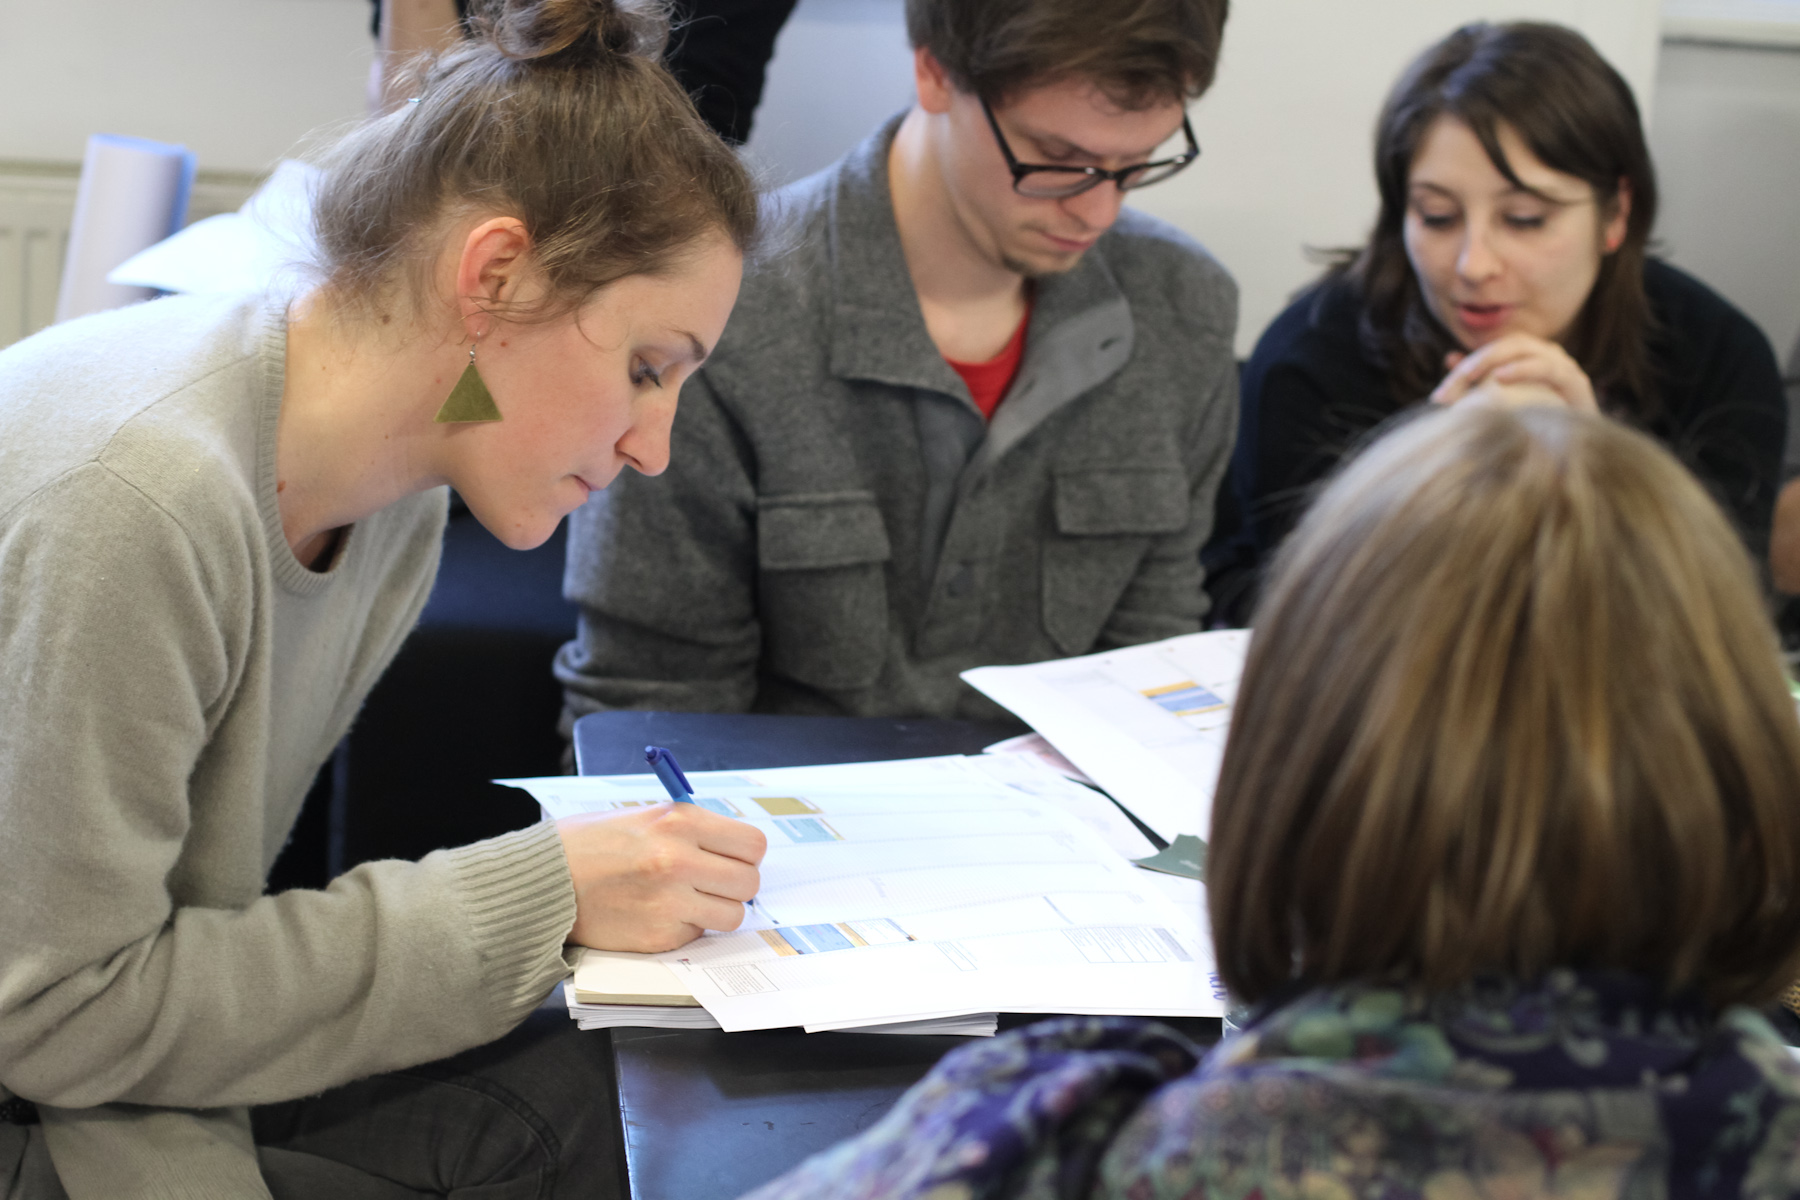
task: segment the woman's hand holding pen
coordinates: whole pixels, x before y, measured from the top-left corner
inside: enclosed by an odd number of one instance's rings
[[[1451,352],[1444,362],[1449,372],[1428,399],[1435,404],[1450,405],[1464,402],[1509,407],[1540,405],[1562,406],[1588,412],[1599,411],[1592,383],[1580,366],[1558,343],[1527,334],[1510,334],[1468,353]]]
[[[724,817],[692,804],[671,804],[560,819],[556,823],[577,893],[577,917],[567,940],[597,949],[649,952],[673,949],[697,937],[706,929],[732,930],[742,922],[745,902],[755,897],[760,885],[758,866],[768,846],[764,834],[754,826]]]

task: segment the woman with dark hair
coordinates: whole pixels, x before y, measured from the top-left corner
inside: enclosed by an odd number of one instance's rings
[[[1369,241],[1293,302],[1265,331],[1242,375],[1240,427],[1230,475],[1240,527],[1220,530],[1208,552],[1213,594],[1229,624],[1247,622],[1258,570],[1292,527],[1312,491],[1342,455],[1389,416],[1419,402],[1549,403],[1600,410],[1647,432],[1675,451],[1721,503],[1756,560],[1766,557],[1786,420],[1778,369],[1766,339],[1746,317],[1698,281],[1647,253],[1658,201],[1655,176],[1629,86],[1578,33],[1552,24],[1465,25],[1429,49],[1397,81],[1378,122],[1375,158],[1380,210]]]
[[[1750,563],[1716,506],[1666,450],[1622,422],[1562,407],[1459,406],[1406,421],[1333,479],[1276,558],[1236,701],[1210,826],[1207,895],[1219,980],[1251,1010],[1243,1028],[1205,1057],[1164,1025],[1128,1018],[1067,1018],[1015,1031],[948,1057],[878,1125],[756,1193],[755,1200],[1053,1197],[1129,1200],[1172,1197],[1790,1196],[1800,1193],[1800,1068],[1760,1012],[1800,970],[1800,729]]]
[[[127,1196],[387,1198],[456,1195],[609,1194],[617,1179],[599,1053],[516,1029],[566,974],[564,943],[639,950],[674,948],[707,928],[735,928],[757,886],[762,834],[688,805],[543,824],[410,862],[366,862],[320,890],[264,895],[264,882],[316,773],[418,616],[435,576],[451,484],[500,541],[526,549],[622,470],[662,471],[678,389],[721,335],[757,225],[757,200],[743,169],[658,62],[667,24],[646,0],[510,0],[492,7],[481,34],[428,65],[408,104],[348,136],[314,197],[319,272],[309,287],[265,295],[168,298],[62,324],[0,352],[0,942],[0,1191],[13,1200]]]

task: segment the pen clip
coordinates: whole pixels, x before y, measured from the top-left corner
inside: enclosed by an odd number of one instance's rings
[[[683,790],[690,796],[694,794],[694,790],[671,752],[665,748],[654,746],[645,746],[645,759],[655,769],[659,763],[667,767]]]

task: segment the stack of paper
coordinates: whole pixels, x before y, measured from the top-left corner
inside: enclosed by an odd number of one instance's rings
[[[582,1029],[618,1029],[627,1025],[641,1029],[719,1029],[715,1018],[696,1002],[694,1007],[659,1007],[648,1004],[586,1004],[577,999],[573,982],[564,982],[563,998],[569,1007],[569,1014]],[[946,1016],[940,1020],[898,1020],[885,1025],[857,1025],[836,1033],[912,1033],[947,1034],[964,1038],[992,1038],[999,1029],[999,1017],[993,1013],[972,1013],[966,1016]],[[822,1033],[817,1029],[808,1029],[807,1033]]]
[[[588,1002],[581,1000],[573,982],[564,983],[564,998],[570,1014],[583,1030],[628,1027],[676,1029],[717,1029],[720,1025],[695,1001],[689,1006],[670,1006]]]
[[[1094,781],[1078,768],[1040,734],[1034,732],[1006,739],[983,748],[983,753],[989,755],[1018,756],[1036,760],[1059,774],[1076,782],[1097,787]]]
[[[650,955],[582,949],[577,953],[573,978],[564,984],[565,1002],[583,1030],[628,1026],[659,1028],[718,1029],[720,1024],[697,1001],[670,969]],[[993,1036],[997,1028],[997,1014],[987,1013],[932,1020],[892,1023],[845,1031]]]
[[[1213,989],[1211,954],[1190,907],[1169,903],[1155,877],[1130,865],[1111,842],[1145,853],[1150,847],[1108,800],[1029,759],[987,757],[693,774],[697,804],[761,827],[770,840],[759,895],[740,931],[709,935],[657,959],[726,1031],[800,1025],[811,1030],[852,1028],[1008,1011],[1189,1016],[1223,1015]],[[517,779],[552,816],[665,802],[655,776]],[[1200,885],[1176,880],[1197,899]],[[572,999],[585,1008],[578,978]]]
[[[1018,666],[986,667],[963,672],[964,680],[1022,718],[1077,767],[1168,842],[1184,834],[1204,838],[1209,824],[1212,794],[1218,778],[1231,711],[1249,643],[1249,630],[1226,630],[1185,636],[1090,656]]]

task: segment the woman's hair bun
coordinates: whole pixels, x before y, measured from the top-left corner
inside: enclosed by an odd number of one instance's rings
[[[491,0],[475,19],[503,54],[512,59],[547,60],[576,64],[598,64],[617,55],[658,60],[667,42],[670,28],[668,0]]]

